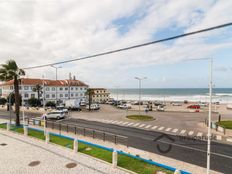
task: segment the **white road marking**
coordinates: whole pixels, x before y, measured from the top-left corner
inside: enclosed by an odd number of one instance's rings
[[[187,130],[181,130],[180,134],[184,134],[186,131]]]
[[[171,129],[172,128],[168,128],[164,131],[170,131]]]
[[[231,142],[232,142],[232,138],[227,138],[226,141]]]
[[[200,137],[204,134],[202,132],[198,132],[197,135],[198,136]]]
[[[128,126],[131,126],[135,123],[129,123]]]
[[[111,123],[115,120],[110,120],[106,123]]]
[[[125,125],[129,123],[130,122],[124,122],[123,125]]]
[[[117,124],[121,121],[117,121],[113,124]]]
[[[119,123],[118,121],[118,124],[122,124],[123,122],[124,121],[120,121]]]
[[[194,131],[189,131],[188,135],[193,135]]]
[[[220,135],[216,135],[216,139],[218,140],[222,140],[222,136]]]
[[[163,130],[164,128],[165,127],[161,127],[157,130]]]
[[[145,125],[146,124],[142,124],[138,127],[144,127]]]
[[[157,128],[157,126],[154,126],[150,129],[154,129],[153,130]]]
[[[151,126],[152,125],[148,125],[144,128],[150,128]]]
[[[133,125],[135,127],[141,124],[137,123]]]
[[[111,123],[116,123],[118,121],[114,121]]]
[[[124,125],[127,126],[128,126],[132,123],[128,122],[128,123]]]
[[[176,128],[171,131],[175,133],[179,130],[177,128]]]

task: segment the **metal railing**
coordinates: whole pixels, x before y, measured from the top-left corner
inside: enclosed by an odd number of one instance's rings
[[[128,137],[115,134],[103,131],[104,130],[99,130],[73,124],[56,123],[56,122],[46,120],[46,127],[49,128],[56,130],[58,130],[61,135],[63,133],[61,132],[71,133],[79,135],[84,135],[82,136],[90,137],[94,139],[100,139],[100,140],[112,142],[116,144],[120,144],[124,145],[128,147]],[[35,119],[28,119],[27,121],[28,125],[33,125],[42,126],[43,124],[43,120],[33,118]]]

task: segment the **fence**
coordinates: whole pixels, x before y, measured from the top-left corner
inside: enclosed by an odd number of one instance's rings
[[[224,133],[225,136],[226,132],[226,129],[224,127],[220,126],[214,122],[211,122],[211,127],[210,125],[211,128],[216,130],[216,131]],[[205,119],[205,124],[208,128],[208,121],[209,120]]]
[[[94,139],[100,139],[104,141],[107,141],[112,142],[116,144],[120,144],[124,145],[128,147],[128,137],[115,134],[103,131],[85,127],[73,124],[55,123],[57,122],[50,121],[46,121],[46,127],[49,128],[56,130],[57,130],[61,133],[64,132],[82,135],[87,137],[91,137]],[[37,119],[28,119],[28,125],[34,125],[43,126],[44,122],[43,120]]]

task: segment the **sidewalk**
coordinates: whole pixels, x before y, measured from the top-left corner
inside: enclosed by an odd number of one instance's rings
[[[56,145],[50,144],[46,144],[41,141],[21,135],[1,130],[0,133],[0,159],[1,163],[0,168],[0,173],[21,174],[43,174],[48,173],[65,174],[74,173],[97,174],[126,174],[126,172],[117,168],[113,168],[112,165],[95,159],[79,153],[75,153],[70,150]]]

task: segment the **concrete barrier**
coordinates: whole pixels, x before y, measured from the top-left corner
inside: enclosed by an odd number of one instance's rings
[[[24,135],[27,136],[28,136],[28,126],[26,125],[23,126],[24,131]]]
[[[50,136],[49,132],[46,132],[46,140],[45,140],[47,144],[50,142]]]
[[[73,150],[76,154],[78,151],[78,140],[79,139],[75,138],[73,144]]]
[[[115,167],[117,167],[118,159],[118,153],[115,149],[112,154],[112,163],[113,167],[117,168]]]
[[[10,126],[11,128],[10,122],[7,122],[7,131],[10,131]]]

